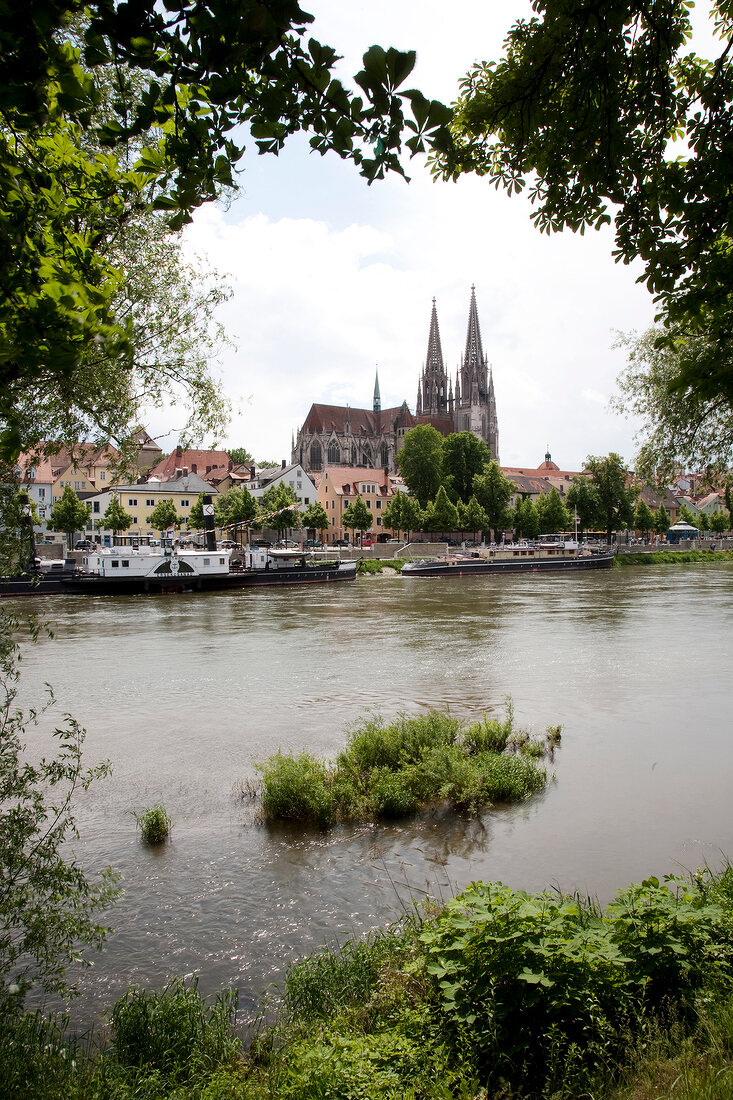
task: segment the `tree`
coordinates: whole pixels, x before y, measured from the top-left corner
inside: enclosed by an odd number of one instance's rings
[[[549,493],[542,494],[537,503],[537,508],[541,533],[562,532],[567,531],[571,524],[570,516],[557,489],[553,487]]]
[[[358,531],[362,534],[371,528],[374,521],[373,515],[358,493],[353,503],[349,504],[342,514],[342,525],[346,528]]]
[[[687,506],[689,505],[683,503],[680,507],[679,512],[679,520],[692,526],[696,526],[696,522],[694,512]]]
[[[229,456],[235,465],[241,465],[251,463],[254,461],[252,455],[246,448],[240,447],[229,449]]]
[[[259,511],[257,501],[245,485],[239,488],[233,487],[223,494],[214,497],[214,506],[217,525],[221,527],[233,528],[234,540],[239,542],[239,525],[251,526],[257,520]]]
[[[612,532],[628,527],[633,523],[634,501],[634,491],[627,486],[628,473],[619,455],[612,452],[607,457],[588,456],[585,462],[585,469],[589,471],[598,499],[598,519],[606,532],[607,542],[611,541]]]
[[[518,503],[518,516],[517,514],[519,532],[524,538],[533,539],[537,537],[540,529],[538,512],[535,503],[530,496]]]
[[[0,633],[0,1013],[8,1007],[20,1007],[27,991],[34,985],[45,991],[68,996],[75,992],[66,975],[67,966],[84,961],[82,951],[87,946],[100,947],[109,930],[97,918],[117,897],[116,876],[106,870],[96,882],[89,878],[77,862],[69,843],[76,836],[74,797],[109,771],[107,764],[85,769],[80,758],[85,731],[69,716],[54,733],[58,748],[55,759],[26,753],[26,729],[36,721],[37,712],[26,715],[15,705],[17,686],[17,648],[11,638],[17,634],[19,624],[2,612],[3,629]],[[54,703],[50,694],[47,707]]]
[[[579,525],[581,533],[589,529],[594,529],[600,521],[600,501],[595,486],[589,477],[575,478],[566,495],[567,509],[572,510],[573,516],[577,515]]]
[[[733,373],[730,354],[733,325],[733,216],[728,196],[727,144],[733,107],[733,76],[729,62],[730,11],[724,0],[711,1],[710,10],[721,43],[719,57],[708,60],[690,51],[689,5],[681,0],[652,0],[644,5],[615,0],[593,5],[586,0],[535,0],[532,20],[519,19],[505,39],[505,55],[500,61],[477,64],[465,78],[451,124],[451,140],[438,151],[433,170],[447,178],[474,171],[512,194],[529,184],[536,226],[545,232],[615,224],[616,258],[626,263],[642,260],[643,279],[659,304],[659,317],[689,335],[702,334],[718,348],[719,356],[685,360],[672,382],[673,390],[700,398],[733,401]]]
[[[133,517],[124,510],[117,496],[112,496],[105,512],[102,518],[102,527],[113,532],[114,536],[129,529],[133,521]]]
[[[473,492],[474,477],[483,472],[484,468],[491,460],[490,452],[484,441],[468,431],[447,435],[442,442],[442,466],[444,483],[453,502],[461,501],[467,503]]]
[[[508,509],[509,500],[514,492],[518,491],[516,485],[502,473],[496,460],[492,460],[484,468],[483,473],[476,475],[473,483],[474,493],[478,502],[485,511],[488,521],[488,526],[492,531],[495,538],[497,530],[502,530],[510,525],[510,517]]]
[[[463,511],[461,517],[461,529],[471,531],[475,537],[478,532],[488,529],[490,526],[489,519],[487,514],[480,504],[476,496],[472,495],[467,504],[463,507]]]
[[[443,438],[437,430],[430,425],[419,425],[405,433],[402,449],[396,454],[395,461],[398,469],[410,491],[422,508],[426,507],[428,501],[434,499],[442,482],[443,473],[442,462],[443,450],[442,446]]]
[[[648,538],[649,534],[655,527],[654,518],[654,514],[651,509],[642,498],[637,503],[634,515],[634,529],[639,531],[644,537]]]
[[[721,394],[705,395],[690,388],[683,391],[676,386],[676,381],[685,371],[689,359],[701,364],[704,360],[718,357],[721,353],[716,344],[705,337],[686,337],[680,329],[665,335],[659,327],[639,335],[633,334],[619,337],[616,346],[625,348],[629,363],[618,379],[620,394],[611,399],[611,406],[624,415],[642,419],[643,425],[636,437],[639,449],[635,462],[637,474],[651,483],[666,484],[680,466],[687,469],[705,468],[718,473],[729,468],[733,462],[733,405]]]
[[[311,147],[322,154],[330,150],[353,161],[370,181],[402,168],[400,158],[405,127],[409,128],[406,151],[416,154],[448,118],[447,108],[401,86],[414,66],[415,54],[371,47],[356,78],[360,93],[353,96],[333,73],[339,59],[334,50],[305,35],[311,18],[292,0],[267,3],[184,0],[169,9],[147,4],[111,4],[104,0],[49,0],[27,21],[5,20],[3,31],[4,77],[1,97],[0,186],[3,218],[13,229],[2,236],[0,330],[5,347],[0,362],[0,417],[3,454],[13,458],[23,443],[12,400],[28,382],[59,393],[74,392],[77,377],[82,381],[90,346],[97,344],[120,369],[114,380],[119,384],[132,359],[129,326],[115,311],[115,294],[124,276],[97,243],[137,211],[165,210],[171,227],[178,230],[196,207],[233,187],[243,150],[236,142],[246,127],[260,153],[275,153],[297,132],[309,132]],[[99,112],[105,80],[114,91]],[[91,403],[90,415],[102,415],[104,402]]]
[[[165,536],[167,531],[171,529],[179,528],[182,522],[176,511],[175,505],[172,500],[160,500],[148,517],[148,522],[152,529],[159,531],[161,535],[162,540]]]
[[[731,516],[722,509],[717,509],[709,516],[709,522],[710,528],[715,534],[720,535],[731,528]]]
[[[301,522],[304,529],[311,531],[318,532],[322,537],[324,533],[329,527],[329,517],[323,505],[319,502],[315,502],[305,508],[301,516]]]
[[[66,532],[69,549],[72,547],[75,532],[84,530],[91,516],[91,504],[81,502],[73,489],[67,484],[60,499],[53,506],[48,525],[51,530]]]
[[[700,511],[696,518],[696,525],[700,532],[704,533],[710,530],[710,521],[708,516],[704,511]]]
[[[392,497],[383,513],[383,523],[386,528],[395,532],[402,532],[408,542],[411,532],[422,528],[423,514],[416,499],[402,492],[397,491]]]
[[[434,500],[429,503],[425,511],[423,522],[423,529],[427,531],[440,532],[450,532],[459,530],[459,513],[457,508],[448,497],[445,487],[441,485]]]
[[[669,515],[664,505],[660,504],[658,508],[654,513],[654,521],[653,525],[656,533],[661,536],[666,534],[669,529],[670,523]]]
[[[300,518],[298,510],[299,501],[293,488],[282,482],[265,491],[261,499],[261,505],[258,519],[261,525],[276,530],[281,533],[287,529],[298,528],[300,524]]]

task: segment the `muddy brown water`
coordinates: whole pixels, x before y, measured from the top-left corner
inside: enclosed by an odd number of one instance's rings
[[[605,901],[618,889],[645,876],[691,869],[733,854],[733,565],[632,568],[578,576],[548,575],[411,581],[395,576],[359,579],[352,584],[311,588],[127,598],[57,597],[39,606],[54,627],[54,637],[24,648],[22,698],[37,699],[45,681],[54,685],[57,717],[68,710],[87,727],[86,760],[110,759],[113,777],[94,786],[79,803],[77,854],[91,870],[110,865],[122,874],[124,894],[108,918],[116,931],[80,981],[81,995],[72,1009],[76,1025],[92,1022],[131,983],[159,987],[173,975],[197,975],[204,993],[235,985],[245,1012],[254,1011],[265,989],[307,952],[394,920],[424,892],[444,897],[475,880],[500,880],[516,888],[577,890]],[[303,830],[269,830],[254,820],[252,799],[241,795],[257,764],[278,749],[334,755],[361,717],[448,707],[462,718],[501,714],[510,695],[519,724],[540,735],[548,724],[563,724],[563,739],[546,792],[523,805],[496,809],[477,820],[441,813],[394,825],[341,828],[318,836]],[[161,801],[175,821],[170,842],[156,851],[140,844],[131,812]]]

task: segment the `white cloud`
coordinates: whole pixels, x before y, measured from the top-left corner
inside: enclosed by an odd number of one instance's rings
[[[611,348],[615,331],[648,328],[654,313],[649,295],[636,281],[639,271],[613,263],[611,232],[542,236],[531,226],[526,198],[509,198],[475,177],[450,184],[432,182],[423,164],[413,164],[410,185],[396,178],[367,187],[349,163],[308,155],[306,142],[296,140],[278,157],[246,160],[242,194],[227,212],[210,207],[198,213],[188,235],[193,248],[206,251],[213,266],[230,273],[234,294],[221,316],[240,349],[222,364],[226,387],[240,411],[233,421],[229,443],[247,446],[259,458],[289,458],[291,437],[313,402],[370,406],[377,364],[383,407],[414,401],[426,349],[432,297],[436,297],[446,366],[454,373],[463,349],[471,284],[475,284],[484,346],[494,370],[502,462],[531,465],[540,461],[548,444],[561,468],[577,468],[587,454],[615,450],[632,459],[634,425],[607,411],[607,399],[624,364],[623,351]],[[448,9],[436,0],[338,3],[318,0],[316,34],[346,53],[345,70],[355,72],[362,50],[373,41],[419,49],[414,83],[449,99],[464,68],[479,56],[498,56],[504,31],[520,11],[516,3],[481,4],[464,0]]]

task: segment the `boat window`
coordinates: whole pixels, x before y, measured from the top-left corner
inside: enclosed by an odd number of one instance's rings
[[[114,560],[111,563],[112,568],[116,568],[119,567],[119,561]]]
[[[210,564],[210,558],[206,556],[203,560],[203,565],[205,566],[209,566]]]
[[[121,564],[123,568],[127,567],[128,569],[130,564],[129,560],[123,560]]]

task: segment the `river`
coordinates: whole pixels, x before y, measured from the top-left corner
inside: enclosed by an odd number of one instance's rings
[[[733,564],[639,567],[583,574],[410,580],[396,575],[358,578],[354,584],[172,596],[111,598],[57,597],[41,604],[55,635],[24,647],[22,698],[37,700],[46,681],[55,687],[57,720],[68,710],[87,728],[86,761],[111,760],[113,776],[97,784],[78,802],[79,856],[90,869],[110,865],[123,876],[124,895],[109,916],[115,932],[92,969],[83,973],[73,1019],[89,1023],[132,982],[158,987],[173,975],[197,975],[203,992],[236,985],[245,1012],[256,1008],[264,990],[304,953],[393,920],[423,892],[445,897],[476,879],[501,880],[516,888],[577,890],[605,901],[620,887],[649,875],[683,871],[733,854],[731,679],[733,664]],[[507,696],[512,698],[518,724],[540,735],[548,724],[562,723],[563,737],[546,793],[523,805],[495,810],[476,820],[434,813],[409,824],[341,828],[316,837],[304,830],[269,830],[256,820],[255,804],[245,791],[257,763],[278,749],[333,755],[362,716],[448,707],[460,717],[503,714]],[[175,821],[170,842],[156,851],[141,845],[131,811],[162,801]]]

